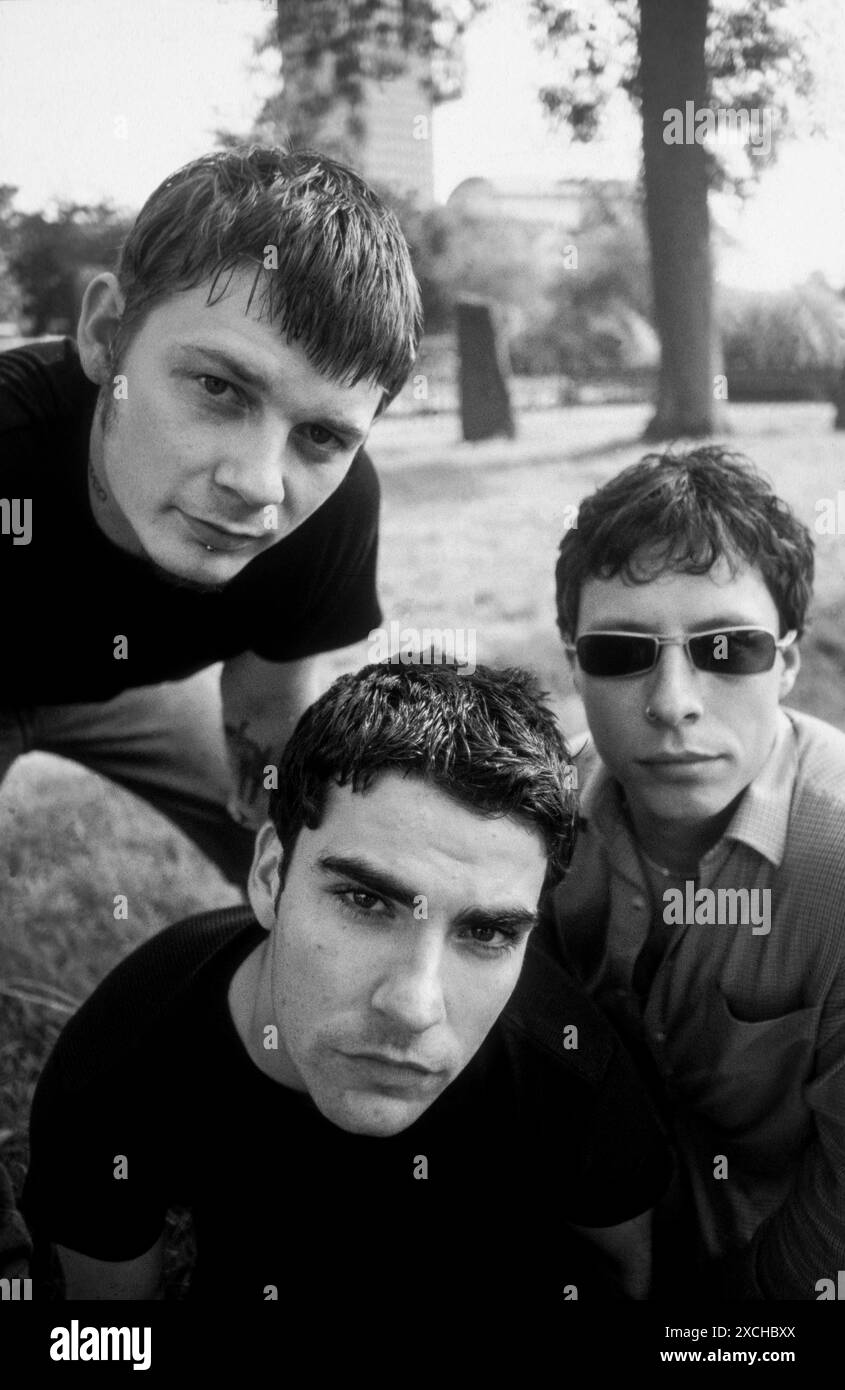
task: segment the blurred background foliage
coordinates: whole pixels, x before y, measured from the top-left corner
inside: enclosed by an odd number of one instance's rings
[[[454,307],[459,296],[480,296],[495,306],[516,376],[596,382],[607,376],[628,384],[630,399],[639,399],[642,381],[652,382],[659,358],[649,270],[649,248],[637,199],[608,201],[599,188],[586,192],[579,223],[564,236],[562,229],[506,215],[494,203],[454,202],[421,210],[413,200],[384,192],[400,218],[411,247],[423,297],[427,340],[423,352],[425,370],[433,379],[447,380],[454,375]],[[0,328],[7,338],[73,332],[84,288],[96,271],[114,268],[120,244],[135,215],[110,204],[57,203],[53,209],[20,214],[14,207],[14,188],[0,184]],[[817,272],[803,285],[781,292],[722,290],[717,299],[717,314],[731,399],[830,399],[842,361],[845,300]],[[562,386],[559,399],[572,399]]]

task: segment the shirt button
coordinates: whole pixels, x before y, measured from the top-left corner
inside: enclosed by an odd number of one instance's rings
[[[641,910],[645,908],[646,904],[644,898],[640,896],[635,896],[632,900],[632,905],[634,909]]]
[[[654,1035],[654,1040],[660,1043],[665,1042],[666,1036],[665,1032],[661,1031],[657,1031]]]

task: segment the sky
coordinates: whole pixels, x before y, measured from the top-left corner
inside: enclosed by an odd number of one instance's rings
[[[278,58],[271,53],[256,61],[252,47],[274,16],[270,0],[0,0],[0,181],[19,187],[15,205],[24,211],[42,207],[59,198],[92,201],[108,197],[120,206],[137,207],[170,170],[212,147],[215,127],[246,131],[263,98],[278,85]],[[442,200],[465,176],[544,181],[567,177],[636,177],[639,162],[638,127],[621,95],[612,105],[606,135],[598,144],[574,145],[551,127],[536,96],[539,86],[556,72],[552,55],[541,51],[527,18],[528,0],[494,0],[490,13],[473,22],[465,40],[466,79],[463,98],[438,108],[433,124],[435,194]],[[719,221],[739,244],[721,255],[720,279],[750,287],[781,288],[821,269],[836,286],[845,285],[845,6],[841,0],[800,0],[815,18],[814,59],[819,84],[817,106],[828,126],[828,139],[789,139],[753,197],[743,208],[722,201],[715,205]],[[596,0],[582,0],[585,9],[596,8]]]

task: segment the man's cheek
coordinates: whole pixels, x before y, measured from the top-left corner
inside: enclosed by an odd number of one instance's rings
[[[631,715],[627,710],[616,706],[608,706],[603,700],[593,698],[585,703],[585,711],[588,725],[594,741],[607,764],[614,764],[636,755],[636,750],[632,745],[632,738],[629,731],[633,726]]]

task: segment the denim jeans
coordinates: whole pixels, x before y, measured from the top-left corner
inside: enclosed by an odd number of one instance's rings
[[[185,832],[230,881],[243,889],[252,857],[255,834],[235,823],[225,809],[231,785],[224,742],[218,665],[181,681],[130,689],[102,703],[0,709],[0,783],[18,755],[35,750],[64,756],[106,777],[146,799]]]

